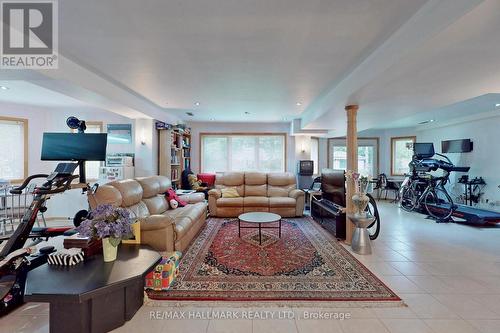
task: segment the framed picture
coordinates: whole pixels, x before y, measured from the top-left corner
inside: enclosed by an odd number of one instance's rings
[[[107,129],[108,137],[107,135],[108,144],[128,144],[132,143],[132,124],[108,124]]]

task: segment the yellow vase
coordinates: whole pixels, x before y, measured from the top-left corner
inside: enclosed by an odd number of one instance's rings
[[[116,260],[117,256],[117,252],[118,246],[114,246],[110,243],[110,239],[108,238],[103,238],[102,241],[104,262],[111,262]]]

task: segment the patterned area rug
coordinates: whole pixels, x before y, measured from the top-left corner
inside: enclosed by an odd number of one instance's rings
[[[401,301],[399,297],[386,286],[372,273],[357,260],[334,238],[309,218],[282,219],[282,237],[278,239],[278,230],[270,229],[263,231],[261,245],[259,245],[258,229],[241,229],[241,238],[238,237],[238,228],[237,219],[227,219],[213,218],[208,220],[207,225],[182,258],[180,264],[180,274],[169,291],[148,291],[149,298],[159,300],[276,301],[366,301],[370,302]]]

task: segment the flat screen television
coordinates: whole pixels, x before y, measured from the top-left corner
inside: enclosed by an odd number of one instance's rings
[[[462,139],[458,140],[452,140],[442,141],[441,143],[441,147],[442,153],[460,153],[469,152],[473,150],[473,144],[471,140],[469,139]]]
[[[106,157],[107,133],[44,133],[43,138],[42,145],[41,160],[70,161],[104,161]]]
[[[301,175],[313,175],[314,171],[314,161],[310,160],[302,160],[300,161],[299,162],[299,167],[298,174]]]
[[[433,143],[414,143],[413,147],[414,149],[414,155],[415,155],[420,159],[427,158],[431,158],[435,153],[434,147]]]

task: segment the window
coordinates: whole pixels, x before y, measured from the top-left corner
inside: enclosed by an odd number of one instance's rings
[[[285,171],[285,161],[286,139],[284,134],[268,134],[258,135],[236,134],[201,134],[201,172],[249,171],[276,172],[281,172]]]
[[[28,139],[28,120],[15,118],[0,117],[0,178],[14,182],[17,182],[27,177],[28,167],[28,149],[27,145]]]
[[[99,170],[101,166],[102,161],[86,161],[85,164],[86,178],[89,180],[97,180],[99,177]],[[95,121],[86,121],[86,128],[85,133],[103,133],[103,123]],[[77,130],[72,130],[72,132],[77,132]]]
[[[391,175],[403,175],[409,172],[409,164],[411,161],[413,153],[413,145],[416,140],[416,136],[410,137],[391,137]]]
[[[311,160],[313,160],[314,170],[314,174],[317,175],[319,174],[319,138],[311,138]]]
[[[378,138],[360,138],[358,141],[358,172],[363,175],[367,175],[374,176],[378,175],[378,147],[379,145]],[[346,139],[329,139],[329,167],[336,170],[347,170],[347,156]]]

